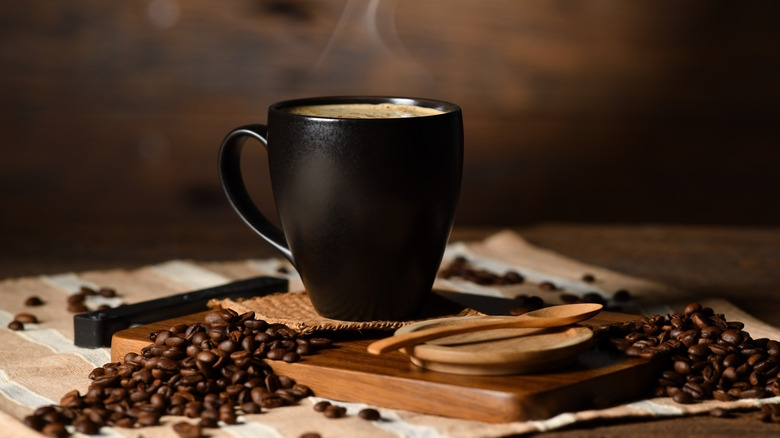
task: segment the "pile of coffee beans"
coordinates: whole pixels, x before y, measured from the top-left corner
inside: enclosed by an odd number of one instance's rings
[[[686,404],[709,399],[725,401],[773,396],[780,396],[780,342],[766,338],[754,339],[744,329],[744,323],[737,321],[728,321],[723,314],[717,314],[711,308],[703,307],[698,303],[691,303],[681,313],[643,317],[631,322],[607,324],[595,328],[594,333],[599,345],[603,348],[613,349],[630,356],[652,359],[661,357],[669,364],[659,377],[654,392],[654,396],[668,396],[679,403]]]
[[[240,314],[228,308],[207,314],[202,323],[178,325],[149,334],[152,343],[137,353],[128,353],[122,362],[108,363],[92,371],[89,376],[92,381],[85,394],[73,391],[65,395],[58,405],[43,406],[24,419],[28,426],[48,436],[56,437],[69,436],[68,425],[81,434],[98,434],[101,426],[138,427],[157,425],[162,415],[177,415],[199,420],[196,427],[190,423],[177,425],[176,430],[183,438],[200,436],[200,428],[217,427],[219,422],[235,424],[240,413],[252,414],[267,409],[293,404],[312,393],[310,389],[274,372],[264,359],[294,362],[332,344],[331,339],[303,336],[283,324],[272,324],[254,318],[254,312]]]

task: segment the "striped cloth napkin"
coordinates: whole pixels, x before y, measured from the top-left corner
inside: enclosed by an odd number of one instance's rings
[[[84,393],[90,382],[87,377],[91,370],[110,361],[109,348],[87,349],[74,346],[72,315],[67,309],[67,297],[85,286],[90,288],[111,287],[120,294],[114,298],[91,297],[87,305],[133,303],[259,275],[280,275],[280,268],[286,268],[291,290],[302,290],[302,284],[286,261],[278,259],[202,262],[174,260],[130,270],[120,269],[37,276],[0,280],[0,437],[36,437],[40,435],[22,424],[22,419],[40,405],[57,404],[63,395],[74,389]],[[355,437],[488,437],[544,431],[602,418],[637,418],[692,415],[716,408],[739,409],[780,402],[780,397],[730,402],[711,401],[690,405],[679,405],[666,398],[647,399],[609,408],[566,413],[545,420],[495,424],[440,417],[378,407],[384,420],[375,423],[362,420],[356,415],[366,404],[331,401],[347,408],[348,417],[336,420],[328,419],[313,410],[311,405],[323,399],[311,397],[297,405],[269,410],[260,414],[243,416],[240,423],[207,430],[209,437],[297,437],[306,432],[317,432],[324,436]],[[515,233],[505,231],[473,243],[454,242],[447,248],[444,264],[459,256],[466,257],[476,266],[495,271],[516,270],[533,282],[549,281],[574,293],[600,292],[608,297],[616,290],[628,289],[634,298],[627,311],[647,314],[679,312],[690,299],[685,293],[654,282],[630,277],[577,261],[529,244]],[[698,300],[733,320],[741,320],[752,336],[780,339],[780,330],[762,323],[726,302],[717,300]],[[453,279],[437,279],[436,288],[495,296],[513,297],[531,286],[487,287]],[[163,417],[162,425],[140,429],[102,428],[102,437],[177,437],[171,426],[182,417]],[[32,313],[40,320],[19,331],[8,330],[8,325],[18,313]],[[41,297],[44,306],[26,307],[25,300],[32,296]],[[583,272],[593,275],[595,282],[582,282]]]

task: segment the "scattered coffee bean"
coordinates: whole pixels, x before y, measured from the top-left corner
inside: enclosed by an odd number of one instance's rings
[[[509,271],[504,274],[503,279],[504,280],[503,284],[521,284],[526,280],[522,275],[515,271]]]
[[[630,291],[623,289],[620,290],[616,291],[613,295],[612,299],[617,302],[625,302],[630,301],[631,297]]]
[[[331,403],[327,401],[321,401],[314,404],[313,409],[318,412],[323,412],[325,411],[327,407],[331,406]]]
[[[67,303],[70,304],[83,303],[86,299],[86,295],[82,293],[74,293],[76,294],[72,294],[67,297]]]
[[[380,413],[376,409],[370,408],[367,408],[360,410],[358,414],[359,417],[365,420],[372,421],[376,421],[380,419],[381,417]]]
[[[606,301],[602,295],[596,292],[589,292],[585,294],[584,294],[582,298],[582,302],[589,303],[606,304]]]
[[[731,413],[727,410],[722,408],[716,408],[712,410],[711,410],[709,414],[714,417],[723,418],[728,418],[732,417]]]
[[[346,414],[346,408],[342,406],[332,405],[326,407],[323,413],[327,418],[331,418],[335,419],[344,417]]]
[[[25,300],[25,306],[31,307],[40,306],[44,304],[43,300],[39,297],[34,295],[29,297]]]
[[[514,271],[509,271],[503,274],[475,268],[468,259],[462,256],[458,256],[440,270],[438,274],[439,278],[449,278],[458,277],[477,284],[498,286],[519,284],[524,283],[525,279],[521,274]],[[562,292],[559,299],[565,303],[578,303],[582,302],[608,304],[608,298],[597,292],[593,292],[580,296],[563,290],[551,281],[543,281],[537,285],[541,290]],[[616,303],[629,301],[632,295],[626,290],[619,290],[610,298]],[[596,283],[596,277],[590,273],[584,273],[581,278],[586,283]],[[513,311],[515,315],[537,309],[518,306]],[[608,307],[612,310],[619,310],[618,306]]]
[[[92,296],[97,294],[97,291],[91,287],[82,285],[80,288],[80,290],[79,294],[86,296]]]
[[[516,316],[519,315],[542,308],[545,304],[544,300],[540,297],[536,296],[530,296],[520,295],[514,298],[519,302],[517,306],[514,307],[509,310],[510,315]]]
[[[563,293],[559,295],[559,297],[563,303],[576,303],[581,302],[581,298],[579,296],[569,293]]]
[[[28,313],[20,313],[16,315],[15,314],[14,320],[20,322],[24,324],[31,323],[38,323],[38,320],[36,316],[32,314]]]
[[[109,298],[116,297],[117,293],[115,289],[107,287],[101,287],[97,292],[97,294],[103,297]]]
[[[299,438],[322,438],[320,434],[315,432],[308,432],[300,435]]]
[[[295,403],[311,394],[311,390],[287,377],[277,376],[265,361],[272,350],[282,350],[281,359],[289,361],[301,361],[297,346],[310,345],[310,354],[333,345],[330,339],[304,337],[282,324],[244,323],[255,317],[253,313],[239,315],[233,311],[209,312],[203,323],[189,325],[181,324],[149,334],[150,344],[139,352],[128,353],[121,362],[106,364],[91,371],[89,377],[92,382],[84,395],[73,390],[62,397],[59,405],[44,406],[25,419],[26,425],[48,436],[68,436],[67,426],[80,433],[95,434],[103,425],[132,428],[159,425],[162,415],[178,415],[197,420],[197,424],[183,422],[176,432],[183,437],[200,437],[204,428],[218,427],[220,423],[235,424],[240,414],[250,414]],[[326,415],[337,418],[346,414],[345,408],[334,407]]]
[[[313,347],[320,349],[318,348],[328,348],[332,346],[332,340],[328,338],[317,337],[313,337],[309,339],[308,338],[309,344]]]
[[[14,321],[9,322],[8,327],[10,330],[19,331],[24,329],[24,324],[21,322],[16,320],[12,320]]]
[[[482,285],[494,285],[498,286],[520,284],[524,283],[525,279],[520,273],[513,271],[508,271],[503,274],[499,274],[483,269],[478,269],[472,266],[468,260],[463,256],[459,256],[451,261],[449,265],[441,270],[438,275],[441,278],[449,278],[458,277],[471,282]]]
[[[174,424],[172,429],[177,433],[180,438],[198,438],[202,437],[202,431],[200,425],[196,424],[192,424],[187,422],[182,421]]]
[[[69,303],[67,309],[69,312],[74,313],[83,313],[88,311],[88,309],[86,305],[82,302],[77,302],[79,303]]]

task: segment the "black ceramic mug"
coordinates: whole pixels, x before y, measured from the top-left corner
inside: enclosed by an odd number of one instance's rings
[[[322,97],[281,102],[269,106],[267,125],[248,125],[233,130],[224,139],[219,155],[219,168],[222,185],[234,209],[252,229],[290,260],[299,273],[316,311],[324,317],[349,321],[404,320],[415,317],[430,292],[452,227],[461,184],[463,153],[462,111],[457,105],[437,100],[387,97]],[[251,200],[243,181],[240,160],[242,146],[251,137],[267,148],[272,190],[282,230],[273,225]]]

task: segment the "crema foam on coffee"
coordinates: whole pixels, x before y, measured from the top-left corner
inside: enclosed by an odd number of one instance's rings
[[[288,113],[318,117],[337,118],[374,119],[383,118],[402,118],[430,116],[444,113],[437,109],[412,105],[385,103],[377,104],[351,103],[349,104],[330,104],[298,106],[285,109]]]

